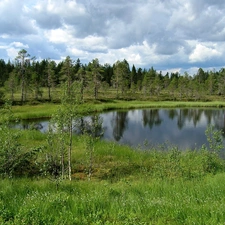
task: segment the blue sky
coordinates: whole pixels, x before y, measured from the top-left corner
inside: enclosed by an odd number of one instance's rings
[[[18,51],[24,48],[33,56],[40,60],[50,58],[57,61],[61,61],[68,55],[75,60],[79,57],[82,63],[87,63],[97,57],[102,65],[106,63],[112,64],[119,60],[126,59],[130,65],[147,69],[152,66],[159,71],[177,71],[181,73],[185,71],[193,75],[199,67],[208,70],[214,69],[218,70],[225,66],[225,0],[219,0],[103,0],[8,0],[0,0],[0,58],[6,60],[13,60],[17,55]]]

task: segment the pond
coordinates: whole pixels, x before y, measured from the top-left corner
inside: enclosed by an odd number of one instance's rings
[[[200,148],[203,144],[207,143],[207,139],[205,133],[208,125],[212,125],[219,130],[225,131],[225,109],[219,109],[191,108],[190,109],[184,108],[180,109],[139,109],[123,111],[119,111],[105,112],[98,115],[102,118],[102,128],[104,131],[102,138],[108,140],[118,142],[122,144],[127,144],[134,147],[141,146],[149,146],[163,144],[173,145],[178,146],[179,149],[191,149]],[[49,121],[47,120],[23,121],[15,126],[28,130],[32,123],[34,127],[42,132],[47,132],[49,124]],[[80,130],[81,124],[79,123],[73,132],[79,132]],[[87,120],[91,118],[91,116],[82,119],[82,124]]]

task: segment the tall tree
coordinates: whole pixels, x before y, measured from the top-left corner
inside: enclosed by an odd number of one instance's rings
[[[89,66],[88,64],[90,70],[91,78],[93,83],[94,89],[94,98],[97,99],[98,97],[98,92],[101,84],[103,71],[104,71],[101,65],[100,64],[98,59],[96,58],[97,59],[93,59],[91,63],[89,63]]]
[[[81,98],[80,95],[80,89],[79,85],[80,84],[75,81],[74,81],[69,88],[70,88],[70,91],[63,91],[64,95],[62,97],[62,103],[63,115],[65,122],[65,126],[67,127],[68,139],[68,175],[70,181],[72,178],[72,156],[73,136],[74,120],[75,122],[78,117],[80,117],[79,110],[79,105],[82,104]],[[67,89],[69,85],[67,85],[63,88]]]
[[[137,74],[135,66],[133,64],[130,77],[131,81],[130,80],[131,85],[130,83],[130,89],[133,91],[131,92],[136,92],[137,84]]]
[[[16,61],[18,61],[18,65],[20,69],[19,72],[21,83],[21,102],[22,104],[25,100],[26,102],[26,90],[28,81],[27,74],[27,68],[30,63],[30,56],[25,49],[23,49],[18,52],[18,56],[16,57]]]
[[[173,96],[175,99],[175,92],[178,86],[178,78],[175,76],[174,76],[171,81],[168,88],[170,92]]]
[[[70,91],[71,93],[71,86],[74,79],[75,74],[74,67],[74,63],[72,59],[71,60],[70,56],[67,56],[65,60],[63,61],[63,65],[60,72],[62,76],[62,81],[66,83],[67,87],[66,89],[68,97],[69,96],[71,95]]]
[[[148,91],[149,91],[150,87],[151,78],[150,77],[150,73],[148,72],[147,71],[144,75],[144,77],[142,83],[142,89],[145,96],[146,96]]]
[[[211,71],[209,74],[209,75],[206,81],[205,80],[206,93],[209,92],[207,93],[211,95],[214,94],[215,90],[219,90],[219,91],[223,89],[219,88],[220,89],[216,88],[216,78],[215,74]],[[220,82],[222,83],[222,87],[223,85],[224,87],[224,82]],[[221,86],[220,84],[219,86],[221,87]],[[221,79],[220,81],[222,81]]]
[[[154,81],[156,77],[157,74],[155,69],[152,67],[149,69],[150,70],[145,72],[142,84],[143,89],[144,93],[145,96],[148,93],[146,92],[151,92],[149,93],[154,94],[154,89],[155,89],[154,85]]]
[[[76,75],[77,75],[78,80],[80,84],[80,93],[81,101],[83,101],[84,97],[84,90],[88,85],[88,76],[86,71],[84,67],[82,66],[81,66],[78,71]]]
[[[168,71],[164,77],[163,81],[163,85],[165,89],[169,86],[170,83],[169,74]]]
[[[161,91],[163,87],[163,84],[161,78],[160,80],[160,75],[156,75],[155,80],[154,78],[153,85],[154,91],[157,96],[159,96]]]
[[[105,63],[103,67],[104,71],[103,76],[103,81],[107,82],[110,87],[112,84],[113,70],[113,68],[110,64],[106,63],[106,65]]]
[[[34,92],[34,96],[35,100],[38,100],[39,96],[42,97],[42,93],[40,87],[41,89],[41,81],[43,80],[41,80],[43,72],[40,67],[40,65],[39,61],[33,61],[30,69],[30,82],[31,90]]]
[[[204,83],[207,78],[207,75],[202,68],[199,68],[197,73],[196,78],[197,79],[199,84],[200,84]]]
[[[145,68],[142,72],[142,68],[138,68],[137,73],[137,88],[140,92],[142,88],[142,83],[144,75],[145,75],[146,71]]]
[[[137,84],[137,78],[138,80],[137,73],[135,66],[133,64],[131,72],[131,82],[134,82],[132,83]]]
[[[128,62],[124,59],[123,61],[117,61],[114,65],[114,82],[116,87],[117,93],[117,97],[118,95],[119,86],[120,88],[122,96],[126,90],[127,90],[130,84],[130,71]]]

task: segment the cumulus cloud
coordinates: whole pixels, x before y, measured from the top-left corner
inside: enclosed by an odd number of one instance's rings
[[[39,58],[46,58],[50,57],[58,61],[68,55],[74,58],[79,58],[87,62],[91,61],[94,58],[98,58],[101,63],[113,63],[118,60],[127,59],[130,64],[139,67],[149,68],[153,66],[159,70],[178,71],[192,71],[196,68],[204,66],[210,67],[223,67],[225,64],[225,46],[224,42],[225,32],[225,0],[179,0],[181,1],[173,0],[168,1],[162,0],[139,0],[135,1],[117,0],[36,0],[32,1],[26,0],[2,0],[0,3],[0,11],[2,18],[0,21],[0,50],[1,58],[9,58],[13,57],[18,49],[24,48],[29,49],[31,55],[35,55]]]
[[[205,61],[212,58],[221,56],[223,54],[221,53],[217,50],[216,50],[214,46],[210,47],[208,47],[202,44],[197,44],[193,52],[194,53],[191,53],[189,57],[191,63],[192,62],[200,62]]]

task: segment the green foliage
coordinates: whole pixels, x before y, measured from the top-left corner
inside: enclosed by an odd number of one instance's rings
[[[46,154],[45,169],[44,169],[47,173],[51,175],[57,180],[60,176],[63,180],[65,177],[65,172],[68,171],[68,176],[71,181],[72,166],[71,165],[71,158],[73,143],[73,131],[74,123],[76,123],[76,119],[80,116],[79,107],[81,103],[82,105],[80,94],[80,87],[78,82],[69,83],[69,87],[67,82],[63,85],[62,90],[61,104],[52,118],[50,128],[48,135],[48,146]],[[66,161],[66,156],[68,158]],[[68,152],[65,150],[68,149]]]
[[[205,132],[209,146],[209,151],[213,153],[217,153],[218,154],[224,147],[223,143],[223,139],[222,135],[224,133],[220,130],[215,130],[217,129],[213,126],[208,126]]]
[[[209,146],[207,149],[206,145],[203,145],[202,148],[203,156],[204,154],[203,163],[205,171],[213,173],[215,173],[219,171],[223,171],[224,169],[224,165],[221,161],[219,154],[222,149],[224,149],[223,141],[222,132],[221,130],[215,130],[217,129],[213,126],[208,126],[205,132],[205,133],[207,137],[208,145]]]
[[[0,126],[0,173],[5,175],[6,176],[11,177],[14,172],[15,167],[17,163],[17,160],[21,150],[21,147],[18,141],[19,136],[19,132],[13,131],[15,130],[10,129],[9,122],[12,117],[12,114],[11,107],[7,102],[3,109],[0,111],[2,119],[2,123]]]
[[[21,130],[15,130],[10,128],[10,121],[13,117],[10,104],[7,103],[3,109],[1,109],[0,113],[2,118],[2,122],[0,126],[0,174],[4,177],[8,177],[21,176],[23,175],[28,176],[33,175],[38,173],[38,167],[36,164],[37,153],[42,149],[38,147],[33,148],[27,152],[21,144],[19,140],[21,135]]]
[[[115,85],[117,93],[117,98],[119,97],[119,93],[118,92],[120,88],[122,96],[127,90],[130,85],[131,80],[130,79],[130,71],[128,62],[124,59],[123,61],[119,61],[119,59],[114,65],[114,73],[113,82]]]
[[[4,91],[0,90],[0,101],[2,101],[4,99],[5,95]]]

